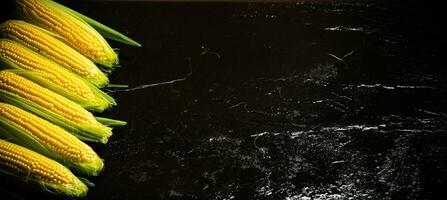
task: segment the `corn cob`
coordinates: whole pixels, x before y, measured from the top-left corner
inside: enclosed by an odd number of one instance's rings
[[[48,0],[17,0],[17,11],[24,20],[51,31],[61,36],[62,39],[69,45],[81,53],[95,62],[105,66],[111,68],[119,63],[117,55],[102,36],[92,27],[82,19],[73,15],[55,2]]]
[[[30,181],[34,183],[39,184],[45,189],[54,192],[74,197],[82,197],[86,195],[88,191],[88,187],[69,170],[65,167],[57,162],[30,150],[4,140],[0,140],[0,171],[9,175],[17,177],[26,181]]]
[[[19,43],[24,46],[49,58],[64,67],[71,70],[92,83],[96,86],[101,87],[108,84],[108,79],[103,72],[102,73],[93,62],[61,41],[54,37],[54,34],[32,24],[19,20],[10,20],[0,24],[0,33],[5,37]]]
[[[5,65],[11,68],[27,70],[40,73],[42,76],[34,76],[38,73],[24,73],[23,75],[37,83],[46,87],[78,103],[85,108],[91,110],[100,112],[111,106],[116,104],[113,98],[103,92],[88,82],[49,59],[11,40],[5,39],[0,39],[0,60]]]
[[[107,125],[124,125],[125,122],[110,119],[96,118],[89,112],[74,102],[26,79],[10,71],[5,70],[0,72],[0,97],[4,102],[23,108],[69,131],[79,138],[83,140],[95,142],[107,143],[108,138],[112,135],[112,129],[99,122],[101,121]]]
[[[102,170],[104,165],[102,161],[93,149],[63,129],[41,118],[10,104],[0,103],[0,124],[6,137],[14,140],[14,142],[55,160],[81,173],[88,175],[98,175]]]
[[[76,11],[57,3],[58,2],[53,2],[54,5],[65,12],[66,12],[73,16],[83,20],[90,25],[106,38],[126,44],[133,46],[139,47],[143,46],[142,45],[132,39],[117,31],[103,24]]]

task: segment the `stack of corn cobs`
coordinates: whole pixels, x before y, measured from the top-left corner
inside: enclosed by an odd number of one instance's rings
[[[25,184],[39,185],[46,190],[73,197],[81,197],[86,195],[91,182],[82,177],[99,175],[104,167],[104,163],[94,150],[82,141],[106,143],[111,135],[113,126],[123,126],[127,122],[94,116],[91,112],[101,112],[117,104],[113,98],[99,89],[109,85],[108,75],[118,63],[118,56],[103,37],[135,46],[141,45],[118,32],[96,21],[51,0],[16,0],[16,9],[20,20],[10,20],[0,24],[0,32],[3,37],[0,42],[0,99],[0,172],[5,176],[25,181]]]

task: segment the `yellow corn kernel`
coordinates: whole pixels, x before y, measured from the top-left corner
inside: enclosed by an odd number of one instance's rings
[[[17,43],[11,40],[5,39],[0,39],[0,60],[7,61],[7,64],[11,63],[17,68],[37,72],[43,75],[45,80],[47,80],[52,84],[56,85],[60,88],[63,88],[63,95],[60,90],[48,87],[52,90],[83,105],[87,108],[91,107],[101,111],[116,103],[112,100],[111,102],[108,98],[111,98],[98,89],[90,86],[80,78],[56,63]]]
[[[9,126],[19,127],[19,131],[9,128],[11,137],[15,137],[20,138],[18,134],[24,134],[31,137],[49,151],[49,155],[44,152],[39,151],[39,149],[31,146],[25,146],[28,148],[62,162],[82,173],[89,175],[98,175],[103,168],[103,162],[92,148],[65,130],[37,116],[10,104],[0,103],[0,119]],[[5,126],[4,130],[8,130]]]
[[[35,152],[4,140],[0,140],[0,171],[5,172],[10,175],[12,175],[35,183],[40,184],[50,191],[57,192],[70,196],[79,197],[85,196],[88,190],[87,186],[76,177],[72,172],[62,165],[53,160],[50,159]]]
[[[0,24],[0,32],[4,37],[15,41],[26,47],[47,57],[64,67],[76,73],[82,77],[88,80],[98,87],[104,86],[108,84],[108,78],[98,68],[93,62],[75,50],[56,38],[47,31],[32,24],[19,20],[10,20]]]
[[[80,18],[73,16],[54,2],[49,0],[17,0],[17,9],[19,13],[24,20],[37,25],[43,28],[51,31],[61,36],[66,43],[87,57],[98,63],[108,67],[111,67],[119,63],[118,56],[113,50],[102,36],[92,27]]]
[[[54,118],[64,120],[63,123],[56,124],[72,131],[78,131],[74,133],[81,134],[85,132],[97,139],[101,142],[106,143],[108,138],[112,135],[111,128],[105,126],[96,120],[96,118],[89,112],[74,102],[24,78],[10,71],[5,71],[0,71],[0,91],[5,91],[8,95],[12,94],[14,98],[18,97],[27,101],[26,103],[20,102],[22,106],[31,102],[33,107],[46,114],[44,115],[37,113],[40,116],[54,122]],[[57,116],[49,118],[45,115]],[[2,97],[6,99],[7,95]],[[74,129],[72,126],[78,127]],[[29,110],[31,109],[25,108],[25,109]]]

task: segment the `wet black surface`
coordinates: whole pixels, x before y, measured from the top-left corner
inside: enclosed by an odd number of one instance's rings
[[[378,2],[305,4],[210,4],[87,2],[66,2],[71,7],[122,31],[142,43],[145,47],[135,48],[111,42],[112,46],[119,49],[122,66],[111,77],[112,82],[128,84],[132,87],[184,78],[171,84],[130,91],[112,91],[120,105],[103,115],[128,120],[128,126],[117,129],[108,144],[93,146],[106,161],[106,169],[100,177],[90,179],[97,185],[89,191],[88,199],[341,199],[444,199],[446,172],[446,67],[442,51],[446,44],[440,8],[414,3],[382,3]],[[3,194],[30,199],[43,194],[26,191],[19,187],[1,181],[0,188]]]

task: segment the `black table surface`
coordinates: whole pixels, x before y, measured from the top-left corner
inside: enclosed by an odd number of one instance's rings
[[[128,84],[131,90],[113,89],[106,90],[117,99],[118,105],[111,110],[99,115],[128,121],[127,126],[114,129],[114,134],[107,145],[91,144],[105,161],[106,169],[99,177],[88,178],[97,185],[91,189],[86,199],[285,199],[289,200],[322,199],[442,199],[446,176],[446,76],[445,55],[442,50],[446,45],[441,9],[433,5],[420,4],[415,1],[396,3],[373,1],[359,1],[315,3],[169,3],[62,1],[66,5],[125,33],[143,44],[140,49],[110,41],[119,52],[121,66],[110,77],[112,83]],[[41,198],[51,199],[55,197],[0,180],[2,198],[32,199]],[[2,21],[8,19],[10,6],[6,4],[2,9]]]

